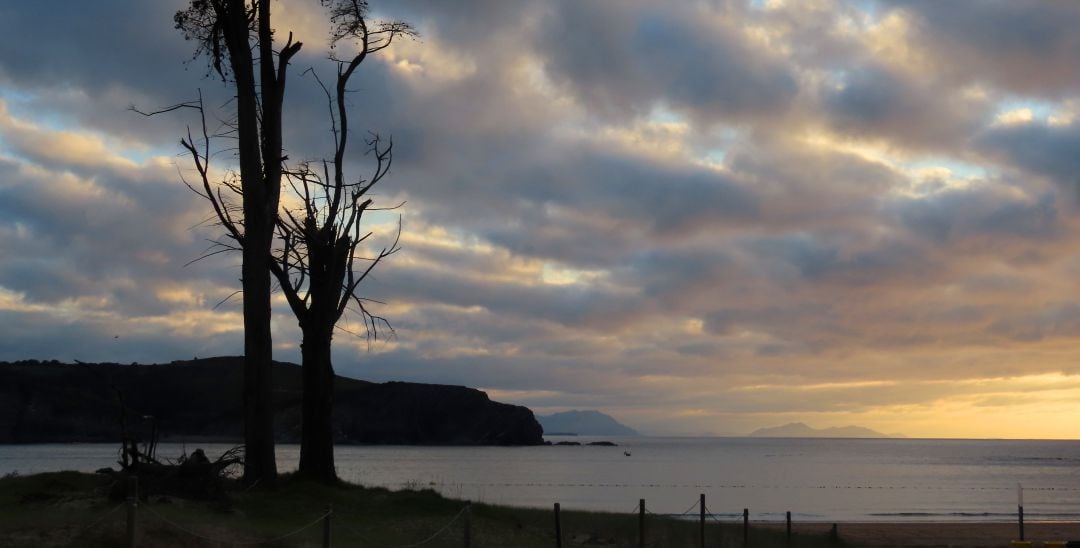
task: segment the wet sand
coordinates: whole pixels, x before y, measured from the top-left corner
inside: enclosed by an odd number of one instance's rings
[[[841,523],[836,526],[839,537],[855,546],[880,547],[951,547],[964,548],[987,547],[1001,548],[1009,546],[1010,541],[1019,539],[1019,528],[1017,523]],[[1045,540],[1080,540],[1080,522],[1063,522],[1059,523],[1037,522],[1025,524],[1025,540],[1034,541],[1033,546],[1040,547]],[[832,524],[816,523],[812,524],[793,524],[793,532],[828,532]],[[785,524],[759,524],[763,526],[783,529]]]

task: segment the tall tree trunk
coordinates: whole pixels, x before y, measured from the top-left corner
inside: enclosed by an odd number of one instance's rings
[[[250,214],[246,216],[249,244],[243,248],[242,281],[245,337],[244,388],[245,457],[244,483],[271,486],[276,482],[276,460],[274,446],[272,374],[272,353],[270,283],[268,265],[269,243],[264,247],[255,237],[253,226],[257,217]]]
[[[276,461],[274,452],[272,386],[272,352],[269,257],[275,218],[268,212],[277,210],[277,202],[269,203],[260,141],[259,103],[246,17],[236,15],[247,13],[245,0],[229,0],[229,17],[224,21],[230,28],[224,33],[237,90],[237,127],[239,163],[243,196],[244,232],[242,279],[245,341],[244,392],[245,454],[244,483],[271,486],[276,482]]]
[[[322,482],[330,483],[337,480],[334,460],[333,421],[333,401],[334,373],[331,361],[331,345],[333,322],[317,318],[313,318],[303,328],[302,357],[303,394],[301,455],[299,465],[299,473]]]
[[[227,58],[236,92],[236,118],[232,122],[237,142],[243,220],[233,219],[228,205],[212,190],[208,174],[209,152],[200,153],[190,139],[181,141],[192,154],[203,179],[207,199],[213,202],[217,217],[243,250],[242,279],[245,357],[243,395],[246,446],[244,479],[247,484],[273,485],[277,476],[274,450],[271,311],[271,254],[278,217],[284,156],[282,149],[282,109],[288,62],[303,46],[291,36],[280,50],[275,50],[271,22],[271,0],[191,0],[188,9],[177,12],[173,20],[186,38],[199,40],[201,50],[209,54],[214,67],[225,81],[230,81],[221,63]],[[204,117],[204,136],[208,146],[211,136],[206,133]],[[360,2],[353,7],[366,8],[366,2]]]

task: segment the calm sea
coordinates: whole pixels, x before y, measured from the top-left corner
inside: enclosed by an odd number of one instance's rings
[[[643,497],[650,512],[679,515],[696,503],[700,493],[706,494],[708,510],[725,520],[738,518],[746,507],[754,520],[782,520],[786,510],[801,521],[1007,521],[1015,519],[1018,500],[1017,485],[1022,485],[1026,520],[1080,521],[1080,441],[848,439],[648,438],[609,438],[620,447],[426,447],[370,446],[337,447],[338,472],[344,479],[369,486],[431,488],[455,498],[511,505],[548,508],[557,501],[566,509],[592,509],[631,513]],[[90,471],[116,463],[116,444],[63,444],[55,445],[0,446],[0,473],[63,470]],[[299,447],[287,444],[278,448],[279,469],[295,469]],[[216,456],[228,446],[212,444],[187,444],[188,452],[199,446]],[[159,456],[180,455],[182,445],[162,444]],[[593,438],[554,438],[588,442]]]

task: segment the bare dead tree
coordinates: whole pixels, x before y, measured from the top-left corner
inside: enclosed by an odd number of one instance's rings
[[[379,326],[390,328],[387,320],[371,313],[367,302],[358,292],[359,285],[383,259],[399,250],[400,223],[392,243],[371,257],[361,257],[361,247],[372,235],[361,231],[364,214],[375,210],[368,192],[390,171],[393,145],[373,134],[367,144],[376,164],[370,178],[347,182],[344,161],[348,150],[349,122],[345,99],[350,78],[368,56],[388,47],[398,37],[416,35],[410,24],[398,21],[369,21],[367,0],[319,0],[329,10],[331,50],[342,40],[356,41],[355,54],[337,61],[337,77],[333,91],[320,83],[330,103],[330,127],[334,142],[334,159],[321,161],[321,174],[307,161],[289,170],[282,152],[281,109],[289,60],[302,46],[290,35],[281,51],[274,51],[268,0],[192,0],[188,9],[175,14],[176,26],[198,44],[198,52],[207,54],[213,71],[236,86],[236,116],[226,122],[227,135],[238,142],[239,169],[216,177],[210,163],[216,152],[210,142],[221,135],[209,130],[202,100],[177,105],[161,112],[190,107],[200,112],[201,133],[189,133],[180,141],[191,159],[199,180],[184,182],[211,204],[216,220],[225,230],[227,239],[216,241],[207,255],[236,250],[243,252],[242,280],[245,326],[245,482],[271,482],[276,475],[273,453],[272,402],[270,388],[270,273],[276,278],[303,332],[303,423],[300,471],[328,482],[336,478],[333,459],[332,410],[333,371],[329,353],[335,326],[351,303],[359,313],[368,336],[377,337]],[[282,177],[303,205],[280,215]],[[259,87],[255,86],[255,63],[259,68]]]
[[[349,116],[345,99],[349,80],[367,56],[391,45],[395,38],[415,35],[413,29],[404,22],[379,22],[369,26],[366,3],[354,0],[323,1],[329,7],[333,24],[332,45],[343,39],[356,39],[358,51],[348,59],[337,59],[337,75],[333,92],[314,76],[326,94],[330,107],[330,126],[334,144],[334,158],[316,163],[302,162],[294,169],[286,169],[285,176],[300,205],[292,208],[284,207],[276,225],[278,246],[270,266],[302,331],[303,398],[300,473],[322,481],[335,482],[332,420],[334,373],[331,357],[332,339],[338,322],[350,307],[360,314],[367,336],[377,338],[380,327],[391,328],[386,319],[373,313],[359,291],[360,285],[383,260],[399,250],[400,222],[392,241],[370,256],[364,256],[362,247],[374,234],[362,228],[365,214],[376,210],[370,191],[389,174],[393,158],[393,143],[374,134],[366,141],[368,155],[373,158],[374,168],[367,178],[347,180],[344,163],[349,141]]]
[[[282,107],[289,61],[303,47],[290,36],[280,51],[275,49],[271,24],[270,0],[191,0],[187,9],[177,12],[174,18],[176,27],[197,44],[197,54],[206,53],[214,70],[236,88],[235,125],[240,180],[228,182],[229,188],[239,191],[240,205],[235,215],[215,201],[215,212],[242,254],[242,273],[245,355],[243,398],[245,440],[244,481],[251,484],[273,485],[277,475],[273,439],[272,364],[270,254],[279,208],[282,172]],[[184,145],[192,155],[208,198],[221,197],[210,190],[208,167],[209,154],[201,155],[189,136]]]

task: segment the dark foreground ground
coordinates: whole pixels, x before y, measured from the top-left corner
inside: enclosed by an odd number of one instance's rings
[[[472,547],[551,547],[556,545],[553,511],[473,504],[466,513],[464,501],[444,498],[429,490],[395,492],[352,485],[323,486],[286,475],[278,488],[243,491],[234,486],[224,497],[210,501],[155,494],[140,502],[135,511],[136,537],[139,546],[185,547],[257,545],[270,546],[323,546],[328,514],[333,546],[394,547],[414,546],[463,547],[467,520]],[[0,547],[76,546],[126,546],[129,505],[107,497],[115,482],[111,476],[66,472],[0,478]],[[749,531],[749,547],[871,546],[876,547],[1003,547],[1019,535],[1016,523],[840,523],[834,539],[830,524],[796,524],[790,544],[781,524],[754,524]],[[563,546],[638,546],[638,515],[565,511],[560,512]],[[700,545],[699,523],[650,515],[645,519],[647,547],[692,547]],[[1080,539],[1080,523],[1027,523],[1026,538],[1037,541]],[[744,547],[742,525],[707,521],[706,546]]]
[[[136,510],[136,536],[139,546],[184,547],[257,545],[270,546],[322,546],[326,526],[325,515],[330,510],[330,531],[333,546],[394,547],[414,546],[463,547],[466,527],[465,502],[442,497],[428,490],[394,492],[345,484],[329,487],[286,476],[277,489],[231,490],[222,500],[200,501],[157,495],[141,501]],[[124,501],[110,500],[107,495],[114,480],[109,476],[64,472],[0,479],[0,547],[80,546],[125,546],[128,508]],[[472,547],[555,547],[555,523],[552,511],[473,504],[467,513]],[[561,516],[563,546],[638,546],[638,515],[628,513],[621,514],[562,511]],[[698,523],[649,515],[646,519],[646,546],[665,547],[698,546],[700,531]],[[741,526],[708,522],[705,539],[708,546],[742,546]],[[796,533],[790,546],[848,546],[841,540],[830,539],[826,531]],[[751,546],[787,546],[783,531],[755,527],[751,532]]]

